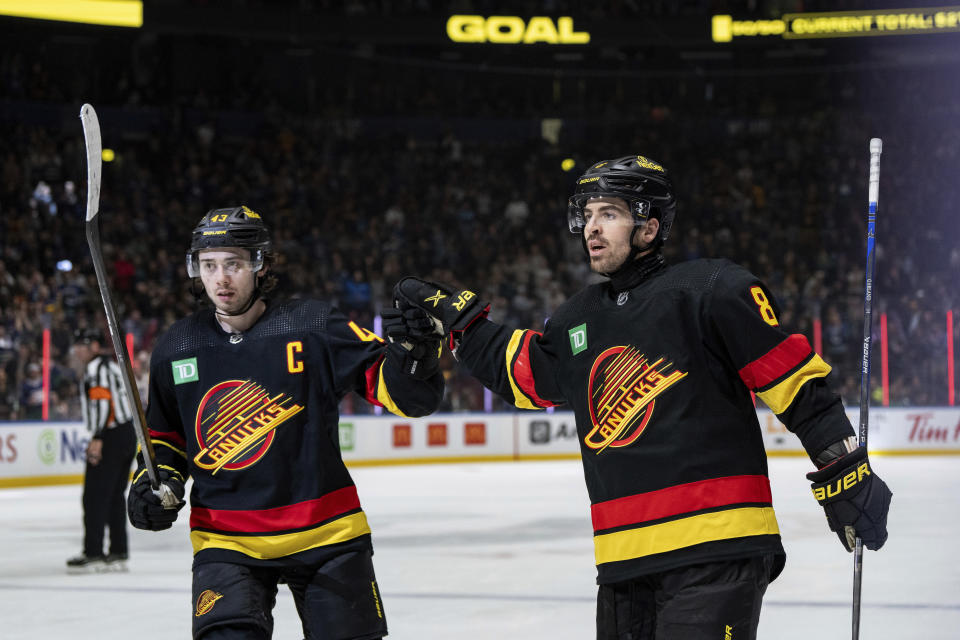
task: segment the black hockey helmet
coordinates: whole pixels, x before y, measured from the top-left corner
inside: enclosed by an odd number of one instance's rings
[[[568,227],[573,234],[581,234],[586,224],[583,210],[590,199],[597,197],[619,197],[626,201],[634,217],[635,226],[642,226],[651,215],[661,222],[657,240],[661,243],[667,239],[676,213],[676,203],[672,185],[663,166],[655,161],[638,154],[595,163],[577,179],[574,194],[569,200],[568,211]]]
[[[215,209],[208,212],[193,230],[190,249],[186,257],[187,269],[190,277],[200,277],[198,252],[205,249],[236,247],[250,250],[254,272],[260,271],[263,266],[265,254],[271,251],[272,246],[268,230],[259,214],[242,205],[238,207]]]

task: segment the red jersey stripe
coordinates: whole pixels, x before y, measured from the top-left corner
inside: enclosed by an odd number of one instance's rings
[[[368,402],[377,406],[383,406],[382,402],[377,397],[377,392],[379,383],[380,369],[385,357],[382,355],[378,360],[365,371],[365,378],[366,386],[364,392],[364,397]]]
[[[790,372],[808,357],[813,352],[806,337],[800,334],[793,334],[762,356],[740,369],[739,375],[748,388],[755,391],[766,386]]]
[[[679,485],[655,491],[629,496],[595,504],[591,508],[594,530],[599,531],[627,525],[633,525],[710,508],[749,503],[771,504],[772,500],[769,479],[762,475],[743,475],[717,478]]]
[[[175,432],[162,432],[152,429],[148,429],[150,440],[161,440],[166,441],[174,445],[180,449],[186,449],[186,442],[184,436]]]
[[[513,366],[513,375],[516,382],[520,389],[539,407],[551,407],[555,404],[541,398],[536,394],[535,385],[530,359],[529,348],[530,341],[534,335],[541,336],[540,332],[530,331],[525,331],[517,356],[514,361]]]
[[[251,533],[265,533],[289,530],[307,527],[330,519],[346,512],[360,508],[360,503],[355,486],[348,486],[325,495],[320,498],[285,506],[258,510],[221,510],[192,507],[190,521],[191,528],[201,528],[224,532]]]

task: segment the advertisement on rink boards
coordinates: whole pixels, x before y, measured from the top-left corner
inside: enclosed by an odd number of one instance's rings
[[[86,448],[89,442],[89,435],[82,422],[0,422],[0,488],[11,486],[27,486],[81,482],[84,473]]]
[[[514,414],[457,413],[453,414],[438,414],[422,418],[402,418],[390,415],[376,416],[342,416],[339,425],[339,436],[342,455],[347,464],[387,464],[441,461],[459,461],[509,459],[514,458]]]
[[[580,443],[573,414],[568,412],[531,411],[519,413],[488,414],[482,413],[442,414],[413,419],[390,416],[342,416],[339,425],[339,440],[344,460],[350,465],[398,464],[573,458],[579,457]],[[89,435],[81,422],[0,422],[0,488],[77,483],[82,480]],[[870,410],[869,447],[872,453],[883,455],[940,454],[960,454],[960,408],[879,408]],[[758,410],[758,419],[769,456],[804,455],[799,440],[782,425],[769,410]],[[857,411],[853,409],[848,415],[855,429],[859,426]],[[643,437],[638,437],[628,446],[643,446]]]

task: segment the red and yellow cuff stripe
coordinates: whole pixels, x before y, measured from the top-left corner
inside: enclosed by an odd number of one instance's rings
[[[787,410],[802,387],[808,380],[824,377],[830,373],[831,368],[818,354],[814,353],[806,338],[799,334],[794,334],[762,356],[740,369],[739,375],[748,388],[755,391],[760,399],[776,414],[780,414]]]
[[[163,432],[152,429],[148,429],[150,439],[155,444],[161,444],[166,445],[178,451],[185,457],[186,441],[183,435],[173,431],[167,432]]]
[[[169,449],[184,459],[187,459],[186,448],[186,442],[182,435],[175,432],[161,432],[151,429],[148,430],[150,439],[155,451],[160,445]],[[138,442],[137,449],[137,453],[140,453],[140,446]]]
[[[365,391],[364,396],[367,401],[374,405],[383,407],[395,415],[403,417],[409,417],[401,411],[392,397],[386,385],[382,372],[382,368],[385,361],[385,355],[383,355],[365,371]]]
[[[514,403],[517,407],[525,409],[537,409],[555,406],[552,402],[539,397],[536,392],[529,350],[530,342],[533,337],[543,335],[537,332],[528,330],[515,330],[508,343],[505,356],[506,362],[506,368],[514,399]]]
[[[237,551],[253,558],[270,559],[283,557],[318,547],[338,543],[371,533],[365,515],[361,510],[355,487],[351,486],[327,494],[317,499],[270,509],[254,510],[218,510],[195,507],[191,509],[191,537],[194,553],[213,548]],[[276,532],[300,529],[289,534]]]
[[[707,542],[761,535],[777,535],[779,531],[772,505],[769,482],[765,476],[748,475],[720,478],[691,483],[595,504],[592,508],[596,564],[635,559],[676,550]],[[631,527],[623,530],[601,533],[619,527]],[[695,512],[721,508],[705,513]]]

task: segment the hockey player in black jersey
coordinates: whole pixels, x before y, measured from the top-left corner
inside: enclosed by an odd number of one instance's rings
[[[676,210],[673,188],[662,165],[642,156],[629,156],[596,163],[579,178],[567,212],[570,231],[580,235],[592,269],[610,279],[576,293],[551,316],[543,332],[507,328],[485,319],[489,307],[468,290],[406,277],[394,290],[400,306],[422,308],[439,322],[459,361],[485,385],[520,408],[534,409],[566,404],[574,411],[591,508],[598,575],[597,638],[603,640],[755,638],[763,594],[786,560],[772,503],[764,445],[750,393],[755,392],[799,438],[818,470],[807,475],[832,529],[849,552],[857,535],[868,549],[880,549],[887,537],[886,520],[891,494],[857,443],[840,401],[824,379],[831,370],[801,334],[789,334],[780,326],[778,305],[765,285],[745,269],[725,260],[696,260],[667,267],[660,249],[670,233]]]
[[[338,436],[338,401],[351,390],[398,415],[419,416],[436,410],[444,389],[438,365],[440,338],[430,318],[420,310],[384,313],[384,326],[390,343],[352,322],[328,304],[312,300],[273,301],[263,298],[270,283],[271,241],[261,216],[245,206],[209,211],[194,230],[187,260],[188,275],[199,280],[212,305],[174,324],[158,341],[151,358],[147,420],[160,478],[183,500],[187,478],[192,477],[190,525],[193,554],[193,638],[271,638],[278,581],[289,584],[306,637],[336,640],[382,638],[388,631],[373,568],[370,530],[355,487],[341,457]],[[129,519],[138,529],[169,529],[179,509],[164,509],[151,488],[141,459],[128,500]]]

